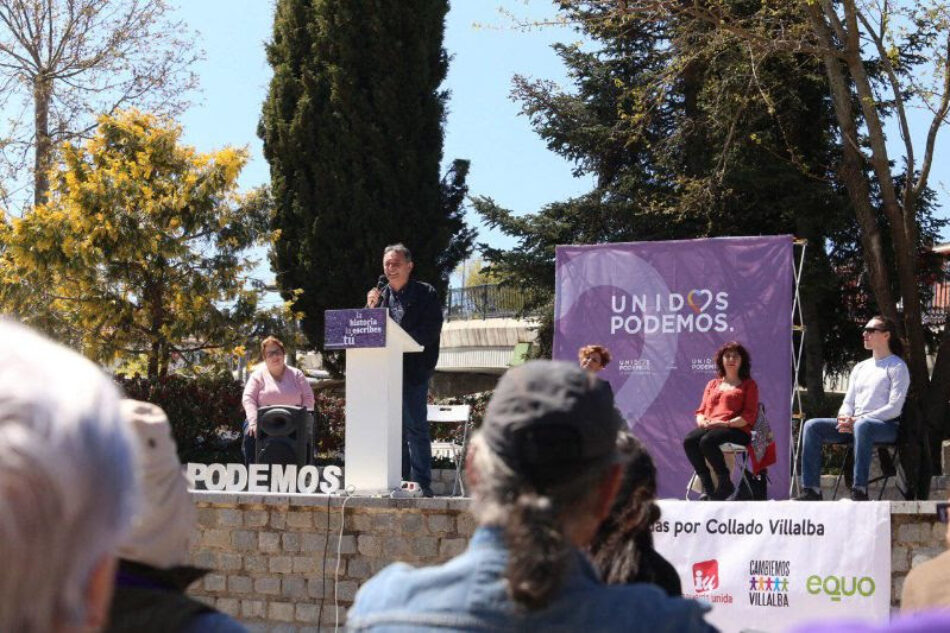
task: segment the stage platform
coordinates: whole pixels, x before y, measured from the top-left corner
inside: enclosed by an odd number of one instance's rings
[[[413,499],[208,492],[192,492],[199,514],[199,530],[193,549],[193,563],[213,570],[192,588],[192,595],[246,622],[250,630],[287,633],[312,633],[345,623],[345,610],[350,606],[360,584],[391,562],[402,561],[421,566],[442,562],[463,551],[476,525],[467,511],[469,500],[456,498]],[[935,521],[935,501],[919,502],[885,502],[890,518],[890,604],[896,608],[903,581],[910,568],[944,551],[946,526]],[[798,505],[793,502],[748,502],[756,512]],[[701,522],[707,504],[696,502],[687,507]],[[863,505],[847,501],[836,506]],[[775,539],[776,547],[781,545],[781,537]]]

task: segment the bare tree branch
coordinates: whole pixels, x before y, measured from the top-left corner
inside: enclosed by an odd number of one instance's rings
[[[928,180],[932,162],[936,138],[940,128],[945,122],[950,106],[950,35],[948,33],[942,66],[943,76],[943,92],[941,100],[932,120],[928,132],[920,175],[914,186],[915,195],[919,195]]]
[[[162,114],[178,114],[187,104],[188,94],[198,83],[189,67],[203,55],[194,45],[193,38],[182,23],[173,20],[165,0],[0,0],[0,80],[18,79],[6,84],[16,91],[18,99],[33,102],[33,107],[23,113],[23,124],[30,116],[32,126],[23,125],[20,135],[6,134],[12,141],[28,143],[31,150],[21,157],[2,152],[3,170],[12,174],[13,181],[20,181],[32,161],[34,204],[46,199],[45,169],[52,163],[51,155],[62,141],[87,135],[94,127],[97,115],[132,106]],[[28,153],[38,154],[31,162]]]

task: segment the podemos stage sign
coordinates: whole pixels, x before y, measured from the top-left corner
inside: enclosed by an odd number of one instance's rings
[[[805,622],[843,618],[887,621],[890,602],[890,513],[887,503],[823,503],[689,502],[661,500],[662,519],[653,528],[655,548],[677,568],[685,597],[706,601],[714,607],[707,619],[725,633],[747,630],[781,633]]]
[[[339,491],[343,477],[343,470],[337,466],[318,467],[313,465],[306,465],[299,468],[294,464],[252,464],[248,466],[236,463],[220,464],[187,463],[186,474],[192,489],[201,489],[211,491],[296,494],[331,494]]]

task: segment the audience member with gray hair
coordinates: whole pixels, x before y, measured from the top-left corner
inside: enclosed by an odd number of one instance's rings
[[[502,377],[487,408],[483,426],[471,442],[466,473],[472,493],[472,510],[479,524],[466,552],[440,566],[418,569],[399,563],[389,566],[361,588],[346,620],[351,631],[469,631],[476,630],[537,631],[550,630],[654,632],[665,631],[685,633],[715,631],[703,618],[705,605],[667,596],[658,588],[650,585],[604,585],[580,549],[588,545],[610,510],[621,479],[622,456],[616,444],[623,422],[603,381],[572,364],[537,360],[509,371]]]
[[[196,513],[178,457],[171,427],[163,410],[153,404],[132,400],[122,400],[121,407],[124,419],[136,434],[140,457],[141,502],[134,518],[131,532],[123,541],[119,551],[120,559],[108,633],[199,633],[245,633],[246,629],[229,616],[185,595],[186,588],[207,572],[188,565],[189,546],[196,533]]]
[[[105,622],[114,583],[116,549],[132,517],[136,489],[135,454],[131,433],[120,417],[116,388],[93,363],[17,324],[0,319],[0,481],[0,560],[4,564],[0,579],[0,631],[7,633],[40,633],[99,630]]]

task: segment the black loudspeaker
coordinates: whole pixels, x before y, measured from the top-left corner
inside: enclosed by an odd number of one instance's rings
[[[296,464],[299,468],[308,464],[312,444],[311,437],[312,417],[304,407],[284,406],[270,406],[259,408],[258,413],[257,435],[255,445],[255,462],[259,464]]]

